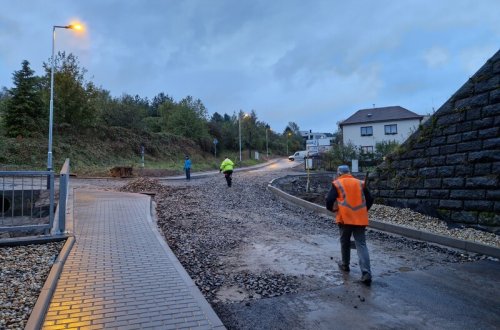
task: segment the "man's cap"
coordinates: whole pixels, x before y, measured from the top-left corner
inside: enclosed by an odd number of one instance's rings
[[[350,170],[348,165],[342,165],[338,166],[337,172],[343,174],[351,173],[350,172]]]

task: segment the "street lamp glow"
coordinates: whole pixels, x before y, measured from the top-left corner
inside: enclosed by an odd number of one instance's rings
[[[83,30],[83,26],[81,24],[77,23],[75,24],[70,24],[68,27],[69,29],[78,30],[78,31]]]
[[[52,165],[52,142],[53,120],[53,106],[54,84],[54,63],[55,61],[54,56],[56,29],[59,28],[64,29],[83,30],[83,26],[79,23],[74,23],[69,25],[63,26],[53,25],[52,42],[51,67],[50,93],[49,114],[49,138],[48,145],[47,168],[48,171],[52,171],[53,166]]]

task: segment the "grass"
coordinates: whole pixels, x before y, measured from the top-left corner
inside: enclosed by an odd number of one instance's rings
[[[250,166],[263,162],[255,160],[243,160],[240,165],[237,152],[233,151],[222,153],[220,157],[214,158],[213,154],[202,151],[193,141],[181,137],[165,134],[155,134],[139,133],[121,128],[113,128],[101,127],[83,132],[63,131],[54,135],[53,146],[53,168],[56,173],[60,170],[66,158],[70,159],[71,173],[80,176],[110,176],[109,169],[118,166],[132,167],[135,174],[141,167],[140,144],[145,145],[144,173],[152,173],[158,175],[174,175],[183,173],[184,157],[187,154],[191,156],[193,172],[218,170],[224,156],[228,155],[235,163],[237,167]],[[43,136],[31,138],[7,138],[3,136],[0,139],[0,168],[12,170],[45,170],[47,166],[47,137]]]

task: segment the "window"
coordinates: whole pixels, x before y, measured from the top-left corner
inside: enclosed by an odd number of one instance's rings
[[[367,126],[365,127],[361,127],[361,136],[372,136],[373,134],[373,127],[371,126]]]
[[[362,146],[360,147],[361,153],[367,154],[368,153],[373,153],[374,151],[373,146]]]
[[[385,135],[390,135],[397,134],[397,124],[393,124],[389,125],[385,125],[384,127],[385,131]]]

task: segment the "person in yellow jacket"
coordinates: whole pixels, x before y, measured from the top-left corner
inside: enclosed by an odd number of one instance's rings
[[[365,285],[370,285],[372,281],[372,277],[370,265],[370,259],[365,237],[365,231],[368,224],[368,211],[373,203],[373,199],[364,182],[352,176],[348,165],[340,165],[337,170],[338,177],[332,182],[332,186],[328,194],[326,201],[326,208],[331,211],[336,212],[336,222],[339,226],[342,261],[337,264],[342,271],[350,272],[350,241],[351,235],[354,236],[355,243],[362,275],[361,280]]]
[[[232,183],[232,175],[234,167],[234,164],[227,156],[222,162],[220,166],[220,172],[224,173],[225,177],[228,187],[231,187]]]

